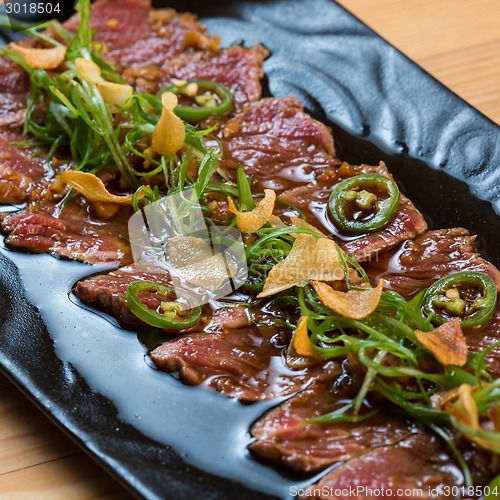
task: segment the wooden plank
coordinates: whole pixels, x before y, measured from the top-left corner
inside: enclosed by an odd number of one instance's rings
[[[42,500],[86,500],[90,499],[97,500],[105,499],[130,500],[132,496],[122,489],[120,485],[107,475],[83,453],[20,470],[0,475],[0,499],[11,500],[29,500],[33,499]]]
[[[126,491],[86,455],[1,374],[0,376],[0,499],[19,499],[44,498],[51,499],[128,499],[132,498]]]
[[[493,41],[499,39],[500,2],[496,0],[413,0],[409,1],[393,0],[339,0],[339,2],[376,31],[393,43],[401,50],[418,59],[455,51]]]
[[[0,376],[0,474],[20,469],[79,452],[78,448],[60,431],[30,402],[9,382],[2,376]]]
[[[448,87],[495,122],[500,123],[500,2],[493,0],[462,1],[456,0],[415,0],[407,3],[397,0],[339,0],[340,3]]]
[[[500,38],[491,42],[447,54],[435,56],[422,61],[422,65],[431,73],[456,93],[461,96],[495,122],[500,124]]]

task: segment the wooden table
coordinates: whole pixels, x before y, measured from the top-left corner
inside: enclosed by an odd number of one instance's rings
[[[494,121],[500,124],[500,0],[340,0],[342,4],[438,79]],[[70,499],[130,498],[128,494],[52,424],[16,389],[4,377],[0,376],[0,498],[13,499],[23,498]]]

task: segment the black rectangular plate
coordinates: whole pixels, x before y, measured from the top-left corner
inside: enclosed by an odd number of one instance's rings
[[[46,413],[131,491],[148,498],[203,498],[212,499],[288,497],[290,485],[304,485],[311,482],[292,477],[248,457],[249,425],[274,403],[245,406],[217,394],[184,386],[171,376],[151,369],[145,362],[145,350],[134,333],[118,329],[109,318],[90,312],[68,296],[76,280],[99,270],[95,267],[58,260],[46,255],[32,255],[10,252],[3,245],[0,251],[0,368]],[[198,1],[164,2],[160,5],[196,12],[213,33],[221,34],[223,44],[263,42],[273,53],[265,63],[268,91],[275,96],[295,95],[315,117],[331,125],[342,158],[353,163],[386,161],[402,189],[426,216],[432,228],[463,226],[480,235],[477,242],[484,255],[497,265],[500,261],[498,246],[500,199],[500,128],[456,96],[337,4],[328,0],[249,0],[237,1]]]

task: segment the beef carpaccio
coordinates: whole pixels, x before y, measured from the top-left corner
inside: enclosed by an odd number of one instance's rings
[[[339,158],[330,128],[308,114],[295,97],[262,97],[263,63],[271,54],[261,45],[220,47],[220,39],[191,14],[152,8],[147,0],[80,1],[78,13],[65,23],[49,25],[44,36],[10,44],[0,64],[0,204],[24,206],[0,216],[7,248],[53,255],[90,264],[113,263],[117,269],[78,280],[72,291],[82,304],[107,313],[126,329],[155,334],[147,353],[157,369],[177,375],[180,383],[210,390],[242,402],[275,401],[275,406],[252,425],[250,451],[254,460],[276,464],[301,481],[316,474],[304,495],[325,498],[347,498],[333,492],[355,489],[359,499],[369,498],[368,490],[384,491],[379,498],[402,497],[441,498],[450,486],[486,486],[498,472],[500,342],[500,272],[480,255],[467,228],[428,229],[426,219],[400,190],[385,163],[350,165]],[[189,189],[197,194],[207,226],[240,230],[248,267],[244,284],[229,294],[187,307],[174,272],[141,257],[162,254],[160,261],[180,260],[188,293],[219,281],[217,258],[193,232],[183,247],[186,254],[172,256],[163,240],[160,254],[153,236],[138,249],[128,232],[133,213],[144,216],[144,234],[154,228],[146,216],[148,206]],[[198,247],[205,252],[203,272],[186,263]],[[454,498],[466,498],[459,487]]]

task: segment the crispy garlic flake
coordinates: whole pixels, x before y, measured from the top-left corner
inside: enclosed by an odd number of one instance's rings
[[[167,254],[169,262],[174,266],[175,270],[179,273],[183,280],[193,285],[202,287],[210,290],[214,290],[222,286],[224,282],[228,279],[228,273],[232,276],[237,270],[231,266],[228,270],[223,255],[219,253],[213,255],[213,250],[207,242],[200,238],[188,235],[179,235],[169,239],[167,247]]]
[[[125,205],[130,205],[132,202],[132,195],[126,196],[121,196],[115,195],[109,192],[100,178],[93,174],[79,171],[67,171],[60,174],[59,178],[81,194],[89,201],[95,203],[107,203]]]
[[[185,126],[181,119],[174,114],[173,109],[178,105],[178,99],[176,95],[170,92],[165,92],[162,96],[162,102],[163,108],[161,117],[154,130],[152,136],[152,147],[155,152],[161,155],[173,154],[183,147],[186,135]]]
[[[468,348],[466,339],[461,328],[459,318],[447,322],[430,332],[425,332],[417,330],[415,332],[416,338],[426,349],[430,351],[437,360],[443,365],[451,365],[462,366],[466,363]]]
[[[55,69],[65,60],[66,52],[66,47],[61,45],[59,46],[48,48],[33,48],[21,46],[15,43],[10,43],[9,49],[22,56],[30,67],[34,69]]]
[[[256,206],[253,210],[246,212],[240,212],[236,207],[232,199],[228,196],[228,210],[236,215],[237,223],[240,230],[245,233],[256,231],[266,224],[272,216],[276,200],[276,194],[273,190],[265,189],[264,192],[264,198],[258,202]]]
[[[291,342],[292,343],[296,353],[301,356],[305,356],[310,357],[318,356],[312,347],[308,334],[307,321],[307,316],[301,316],[298,321],[296,329],[292,337]]]
[[[480,388],[471,386],[467,384],[462,384],[459,388],[449,392],[445,396],[444,401],[439,406],[445,410],[449,415],[457,419],[457,421],[469,427],[475,431],[483,431],[486,429],[481,426],[478,409],[472,394]],[[493,451],[498,450],[499,446],[498,441],[485,439],[474,434],[465,432],[468,438],[478,444],[485,449]]]
[[[319,238],[306,234],[299,234],[296,239],[288,256],[273,267],[268,276],[263,289],[258,298],[269,296],[295,286],[304,286],[312,280],[333,281],[344,280],[345,274],[340,262],[337,245],[331,240],[327,238]]]
[[[315,232],[319,235],[325,237],[327,236],[317,228],[309,223],[303,219],[295,217],[290,217],[290,219],[291,223],[295,226],[302,227],[310,229]]]
[[[286,224],[277,216],[273,214],[272,213],[268,220],[268,224],[269,223],[271,227],[279,228],[282,227],[286,227]]]
[[[303,219],[295,217],[290,217],[290,221],[293,225],[291,226],[302,227],[310,229],[322,237],[326,237],[326,235],[317,228],[308,222]],[[280,217],[273,214],[271,214],[267,222],[273,227],[277,228],[282,227],[287,227]],[[292,233],[291,236],[297,238],[297,233]]]
[[[311,284],[318,295],[322,303],[336,313],[341,315],[346,318],[357,320],[363,319],[373,312],[376,308],[380,300],[385,281],[381,279],[376,288],[365,290],[353,290],[345,292],[335,290],[325,283],[314,281]]]
[[[76,58],[75,64],[79,78],[80,78],[88,83],[96,85],[103,99],[109,106],[112,113],[118,112],[120,107],[124,106],[131,98],[133,94],[133,89],[130,85],[104,81],[101,75],[101,70],[97,64],[91,61],[81,58]]]

